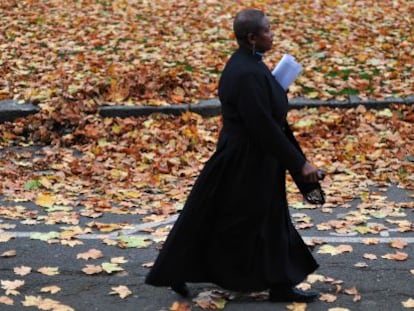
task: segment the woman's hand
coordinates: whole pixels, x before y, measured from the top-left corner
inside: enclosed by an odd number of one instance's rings
[[[305,182],[313,183],[314,182],[318,182],[319,180],[323,180],[326,174],[324,171],[320,170],[315,167],[310,163],[307,161],[306,161],[302,168],[302,176]]]

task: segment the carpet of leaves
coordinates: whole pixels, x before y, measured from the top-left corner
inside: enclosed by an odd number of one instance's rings
[[[160,115],[136,118],[102,118],[91,115],[75,132],[66,134],[54,139],[53,143],[33,152],[18,152],[18,146],[29,146],[34,143],[21,135],[17,135],[26,120],[1,125],[3,138],[1,142],[5,153],[0,160],[0,194],[8,199],[33,200],[39,195],[39,191],[66,195],[66,200],[78,196],[80,188],[89,200],[106,200],[110,202],[124,204],[128,201],[150,209],[152,204],[164,204],[168,207],[160,207],[160,213],[168,213],[171,204],[182,204],[186,194],[183,190],[189,187],[205,162],[213,152],[221,124],[221,117],[205,118],[188,111],[179,117]],[[392,183],[407,189],[414,189],[414,134],[412,130],[414,119],[413,106],[396,106],[380,110],[368,109],[362,106],[350,109],[315,108],[290,111],[289,118],[305,151],[315,164],[329,172],[326,182],[328,198],[331,204],[339,205],[357,196],[368,186],[385,187]],[[30,182],[34,183],[34,191],[30,186]]]
[[[25,120],[2,125],[3,140],[0,161],[0,196],[3,202],[16,202],[13,206],[0,206],[0,243],[7,243],[14,235],[7,233],[15,227],[9,220],[26,226],[47,225],[66,225],[57,231],[32,234],[31,238],[70,247],[82,246],[82,240],[77,237],[83,234],[117,232],[131,227],[129,222],[103,222],[98,220],[105,215],[131,215],[145,222],[163,221],[180,210],[196,177],[205,162],[213,154],[221,122],[220,117],[207,118],[188,112],[179,117],[159,115],[137,118],[101,118],[91,115],[75,132],[65,134],[50,145],[40,145],[14,132]],[[414,134],[412,130],[414,119],[414,106],[395,106],[378,110],[361,107],[346,110],[328,108],[291,110],[288,116],[297,137],[309,159],[328,173],[323,185],[327,195],[327,202],[320,211],[326,213],[341,210],[342,218],[316,223],[302,210],[316,207],[304,203],[293,183],[289,179],[288,186],[289,203],[295,211],[292,215],[297,227],[303,230],[310,228],[342,234],[353,233],[379,235],[383,230],[396,229],[401,233],[412,232],[414,227],[407,215],[413,211],[414,204],[388,201],[383,192],[392,184],[414,191]],[[118,248],[142,248],[165,239],[171,226],[148,230],[149,238],[122,236],[117,240],[102,238],[102,243]],[[356,288],[343,288],[341,281],[320,275],[313,275],[301,286],[306,290],[315,282],[322,282],[335,287],[336,292],[354,296],[354,302],[362,299]],[[121,264],[126,262],[125,258],[117,257],[98,265],[87,265],[81,270],[88,275],[104,273],[110,274],[123,271]],[[202,292],[194,301],[199,307],[222,309],[229,298],[228,293]],[[409,256],[402,250],[408,245],[399,239],[389,245],[397,251],[386,254],[364,254],[364,260],[375,260],[381,256],[383,260],[406,261]],[[329,245],[317,240],[309,243],[318,247],[318,253],[334,256],[353,251],[350,245]],[[26,296],[23,306],[54,306],[55,310],[73,310],[57,301],[39,296]],[[12,295],[24,284],[24,280],[1,280],[6,296],[0,296],[0,303],[13,304]],[[103,253],[98,248],[77,254],[77,259],[103,259]],[[118,295],[123,299],[132,294],[127,286],[112,287],[111,295]],[[36,271],[51,276],[59,274],[59,268],[45,266]],[[15,268],[15,274],[23,276],[31,273],[30,260],[27,265]],[[171,306],[172,310],[192,310],[188,304],[181,305],[177,302]],[[336,295],[325,293],[320,299],[326,302],[336,301]],[[3,258],[17,256],[16,250],[10,249],[0,254]],[[32,201],[42,208],[35,210],[25,207],[23,203]],[[57,286],[41,289],[45,293],[53,293],[62,290]],[[359,199],[358,209],[348,209],[353,199]],[[367,245],[379,243],[372,237],[364,240]],[[292,304],[291,308],[304,309],[303,305]],[[364,267],[367,263],[361,262],[356,267]],[[411,305],[410,299],[404,303]]]
[[[414,35],[413,30],[414,3],[410,1],[345,1],[337,0],[315,1],[230,1],[204,0],[150,1],[104,0],[60,1],[52,0],[32,1],[0,0],[0,45],[2,52],[0,63],[0,99],[23,99],[41,103],[44,113],[54,115],[61,105],[75,102],[78,106],[73,113],[95,104],[113,103],[161,105],[196,101],[216,96],[217,81],[225,62],[236,46],[231,30],[233,17],[241,8],[254,7],[263,9],[270,17],[275,35],[274,49],[265,57],[270,67],[274,66],[284,53],[293,54],[306,69],[290,92],[291,96],[325,99],[331,98],[344,99],[349,95],[379,98],[390,96],[404,97],[413,94]]]

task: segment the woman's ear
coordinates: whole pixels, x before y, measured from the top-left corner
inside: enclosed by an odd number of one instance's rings
[[[256,42],[256,38],[255,34],[251,33],[248,33],[247,35],[247,39],[248,43],[252,46],[255,46]]]

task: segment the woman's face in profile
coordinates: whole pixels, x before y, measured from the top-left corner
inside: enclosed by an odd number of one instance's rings
[[[261,52],[265,52],[271,49],[272,47],[274,33],[272,32],[270,28],[270,24],[268,19],[265,15],[262,20],[262,25],[261,29],[255,36],[255,47],[256,51]]]

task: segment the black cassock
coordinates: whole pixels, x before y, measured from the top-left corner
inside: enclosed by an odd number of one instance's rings
[[[226,65],[219,82],[219,97],[222,105],[223,125],[215,152],[205,165],[194,185],[192,190],[154,265],[146,279],[146,283],[157,286],[167,286],[184,282],[201,282],[214,283],[224,288],[239,291],[260,291],[276,285],[292,286],[301,282],[318,267],[308,248],[292,224],[286,198],[285,174],[287,169],[294,176],[298,175],[306,160],[286,121],[288,106],[287,95],[258,55],[253,55],[251,51],[240,48],[232,56]],[[296,183],[303,192],[320,185]]]

